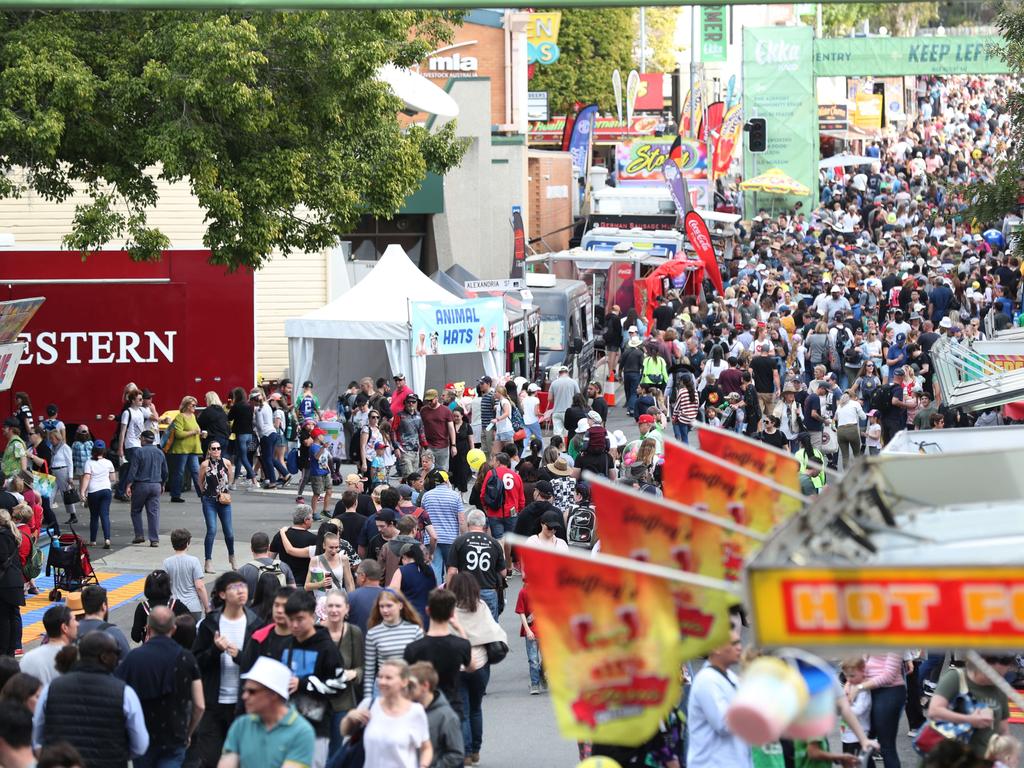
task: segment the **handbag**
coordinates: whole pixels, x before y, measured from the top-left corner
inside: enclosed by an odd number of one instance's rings
[[[220,491],[217,495],[217,503],[223,505],[230,505],[232,502],[231,493],[224,491]]]
[[[949,738],[966,744],[970,739],[974,729],[969,723],[955,723],[930,719],[919,730],[918,734],[913,741],[913,747],[920,755],[927,755],[941,743]],[[980,707],[968,690],[964,669],[956,669],[959,679],[959,692],[955,699],[950,703],[949,707],[952,711],[962,714],[970,714]]]
[[[167,435],[164,443],[162,449],[165,454],[169,454],[174,443],[176,433],[173,424],[167,429]]]
[[[56,492],[56,477],[49,473],[49,467],[44,462],[44,472],[32,470],[33,480],[32,488],[41,496],[52,500]]]
[[[79,490],[72,486],[63,491],[62,497],[63,505],[68,506],[82,502],[79,492]]]
[[[838,452],[838,443],[836,427],[829,424],[823,425],[822,436],[822,452],[829,454],[833,454]]]
[[[498,640],[485,644],[484,648],[487,654],[488,663],[491,665],[497,664],[504,660],[509,651],[508,643]]]

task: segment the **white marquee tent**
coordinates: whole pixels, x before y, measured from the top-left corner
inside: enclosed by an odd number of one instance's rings
[[[404,373],[411,388],[421,396],[425,388],[427,362],[424,357],[413,357],[410,336],[409,301],[432,301],[459,304],[464,301],[436,283],[418,269],[399,245],[388,246],[373,270],[351,289],[332,302],[299,318],[285,321],[285,334],[289,340],[290,369],[297,385],[306,380],[313,380],[324,407],[330,407],[349,381],[366,376],[374,377]],[[483,371],[492,376],[498,375],[498,361],[493,353],[483,353]],[[381,351],[381,341],[386,352],[386,366]]]

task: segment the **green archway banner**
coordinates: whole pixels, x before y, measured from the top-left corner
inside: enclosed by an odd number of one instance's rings
[[[906,38],[884,37],[815,39],[813,69],[816,77],[843,76],[900,76],[966,74],[1000,74],[1009,72],[1007,64],[994,49],[1005,41],[999,36],[957,36],[953,37],[922,37]]]

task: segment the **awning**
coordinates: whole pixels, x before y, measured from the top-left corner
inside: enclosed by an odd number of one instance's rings
[[[1004,370],[970,349],[966,345],[951,341],[946,337],[941,337],[931,348],[930,354],[938,379],[942,401],[950,407],[973,411],[997,407],[1024,399],[1024,369]]]

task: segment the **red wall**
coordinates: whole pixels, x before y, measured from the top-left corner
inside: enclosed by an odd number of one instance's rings
[[[204,392],[213,388],[223,397],[232,386],[252,387],[254,376],[253,274],[247,270],[228,274],[224,268],[208,264],[209,250],[167,251],[159,263],[134,263],[125,252],[104,252],[86,257],[67,252],[0,250],[0,299],[42,296],[47,299],[24,330],[32,339],[10,392],[0,393],[0,407],[13,411],[13,391],[27,391],[38,419],[44,415],[47,402],[58,403],[62,420],[96,425],[95,433],[106,440],[113,428],[97,426],[118,412],[122,388],[130,381],[156,392],[154,402],[161,411],[177,408],[185,393],[198,397],[202,405]],[[163,280],[152,284],[123,282],[143,278]],[[109,282],[47,282],[58,281],[104,280]],[[14,279],[33,282],[13,284]]]

